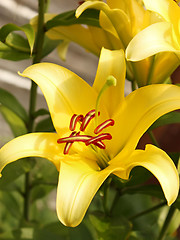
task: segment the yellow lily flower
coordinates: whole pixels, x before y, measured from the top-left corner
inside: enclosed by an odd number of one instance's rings
[[[111,34],[108,38],[110,43],[108,47],[110,49],[118,49],[122,48],[125,50],[129,43],[137,33],[154,23],[162,22],[163,20],[160,16],[152,12],[146,10],[143,5],[143,1],[133,0],[107,0],[107,4],[103,2],[97,1],[87,1],[78,8],[76,12],[76,16],[79,17],[86,9],[93,8],[100,10],[100,24],[102,28],[106,33]],[[146,85],[152,83],[161,83],[165,81],[172,73],[177,67],[179,63],[179,61],[175,55],[171,53],[167,54],[162,53],[156,55],[156,58],[147,58],[138,62],[130,64],[128,62],[127,68],[128,78],[136,80],[139,86]],[[134,57],[136,57],[135,54],[139,53],[139,46],[141,46],[141,51],[146,52],[146,48],[140,41],[138,47],[136,47]],[[153,43],[149,40],[149,44]],[[128,57],[128,61],[132,59]],[[153,33],[152,36],[148,39],[152,39]],[[133,47],[131,51],[133,51]]]
[[[41,63],[33,65],[24,70],[21,76],[30,78],[39,85],[46,99],[51,115],[56,132],[52,133],[31,133],[15,138],[0,149],[0,172],[8,164],[20,158],[31,156],[36,156],[45,158],[51,161],[56,167],[59,172],[59,179],[57,191],[57,200],[56,207],[59,220],[65,225],[74,227],[78,225],[82,220],[92,199],[104,181],[111,173],[123,179],[128,179],[131,169],[136,166],[141,166],[146,168],[153,173],[161,185],[169,206],[173,203],[178,195],[179,185],[179,177],[175,165],[168,155],[162,150],[152,145],[147,145],[145,150],[137,150],[136,147],[139,140],[143,134],[156,119],[168,112],[180,108],[180,87],[172,85],[151,85],[138,89],[134,91],[126,97],[124,97],[124,87],[126,67],[125,63],[124,52],[120,50],[111,51],[103,48],[100,57],[96,77],[92,87],[71,71],[55,64],[49,63]]]
[[[179,61],[180,59],[180,8],[177,3],[173,0],[158,0],[160,1],[152,0],[143,0],[145,7],[149,10],[157,13],[164,18],[163,22],[156,23],[148,27],[136,35],[129,45],[126,51],[126,55],[128,60],[134,61],[138,61],[153,55],[159,53],[167,52],[167,57],[171,53],[173,53]],[[166,65],[168,68],[168,63]]]

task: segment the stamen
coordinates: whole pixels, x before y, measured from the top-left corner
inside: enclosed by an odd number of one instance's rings
[[[74,131],[76,127],[78,121],[82,122],[83,120],[83,115],[79,115],[75,114],[71,117],[69,129],[72,131]]]
[[[80,131],[84,131],[88,125],[91,120],[95,117],[95,109],[90,111],[85,115],[85,117],[83,119],[80,129]],[[98,117],[100,114],[100,112],[98,112]]]
[[[64,151],[63,152],[64,154],[68,154],[71,147],[74,142],[82,142],[86,144],[86,146],[92,144],[101,149],[105,149],[106,147],[102,140],[111,140],[112,138],[111,134],[107,133],[102,133],[100,134],[99,133],[104,129],[115,124],[113,119],[109,119],[98,125],[94,131],[94,133],[100,135],[95,136],[84,135],[80,135],[80,132],[85,130],[91,120],[95,117],[97,109],[93,109],[86,114],[85,117],[81,114],[80,115],[76,114],[74,114],[71,118],[69,127],[70,131],[73,131],[71,133],[68,137],[60,138],[57,141],[58,144],[65,143]],[[77,122],[81,122],[80,128],[79,132],[75,131],[76,126]],[[100,112],[97,112],[97,115],[100,115]],[[111,84],[110,83],[109,84],[107,80],[107,85]],[[103,166],[105,166],[104,163]]]
[[[91,143],[93,144],[101,149],[105,149],[106,147],[104,143],[100,141],[96,141],[98,142]]]
[[[64,149],[63,153],[66,154],[68,154],[71,147],[73,143],[74,142],[67,142],[64,148]],[[72,132],[70,136],[80,135],[78,134],[80,133]]]
[[[98,142],[102,140],[111,140],[112,138],[111,134],[107,133],[103,133],[95,137],[91,137],[91,139],[87,140],[85,143],[87,146],[91,144],[93,144]]]
[[[91,136],[85,135],[78,135],[80,134],[74,136],[73,134],[71,137],[71,135],[68,137],[58,139],[57,142],[58,144],[62,143],[66,143],[71,142],[69,143],[78,142],[85,142],[90,139],[91,139]]]
[[[110,126],[113,126],[114,124],[114,120],[113,119],[109,119],[105,121],[99,125],[95,128],[94,133],[97,134],[99,133],[104,129]]]

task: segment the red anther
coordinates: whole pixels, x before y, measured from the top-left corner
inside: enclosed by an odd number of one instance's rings
[[[64,152],[62,153],[67,154],[68,154],[71,147],[73,143],[74,142],[67,142],[64,148]],[[70,136],[74,136],[79,135],[79,131],[78,133],[74,132],[72,132]]]
[[[113,119],[109,119],[105,121],[99,125],[95,128],[94,133],[97,134],[99,133],[104,129],[110,126],[113,126],[114,124],[114,120]]]
[[[111,140],[112,138],[111,134],[107,133],[103,133],[95,137],[91,137],[91,139],[90,139],[85,142],[86,146],[91,145],[89,144],[94,144],[100,141],[105,140]]]
[[[87,135],[79,135],[79,133],[75,135],[72,135],[72,133],[69,137],[61,138],[57,140],[58,145],[59,144],[62,143],[66,143],[81,142],[85,142],[90,139],[91,139],[91,137]]]
[[[105,149],[106,147],[104,143],[100,141],[96,141],[98,142],[94,142],[93,144],[101,149]]]
[[[85,116],[82,122],[80,129],[80,131],[84,131],[88,125],[91,120],[95,117],[95,109],[90,111],[85,115]],[[98,117],[100,114],[100,112],[98,112]]]
[[[71,117],[69,129],[72,131],[74,131],[76,127],[78,121],[82,122],[84,117],[82,116],[84,115],[79,115],[75,114]]]

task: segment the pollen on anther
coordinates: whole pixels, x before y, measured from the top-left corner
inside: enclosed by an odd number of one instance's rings
[[[80,129],[82,131],[84,131],[88,125],[91,120],[95,117],[95,112],[96,112],[94,108],[93,110],[89,111],[85,116],[83,119]],[[100,114],[100,112],[98,112],[98,117]]]
[[[100,124],[95,128],[94,133],[97,134],[99,133],[104,129],[110,126],[113,126],[114,124],[114,120],[113,119],[109,119]]]
[[[82,122],[84,117],[82,116],[84,115],[80,115],[74,114],[71,118],[69,128],[71,131],[74,131],[76,127],[77,123],[78,122]]]
[[[104,133],[100,134],[98,136],[92,137],[84,143],[87,145],[88,147],[88,145],[98,143],[99,141],[106,140],[111,140],[112,138],[111,134],[107,133]]]

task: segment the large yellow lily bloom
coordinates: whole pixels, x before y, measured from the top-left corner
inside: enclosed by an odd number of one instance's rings
[[[149,10],[157,13],[163,17],[165,21],[163,22],[156,23],[148,27],[136,35],[134,39],[130,43],[127,49],[126,55],[128,59],[134,61],[138,61],[158,53],[167,52],[167,54],[173,52],[177,57],[180,61],[180,8],[177,3],[173,0],[143,0],[146,8]]]
[[[102,49],[96,76],[94,83],[92,87],[71,71],[55,64],[49,63],[41,63],[28,67],[21,75],[29,78],[38,84],[46,98],[56,132],[52,133],[31,133],[18,137],[11,141],[1,148],[0,153],[0,172],[8,164],[20,158],[31,156],[36,156],[45,158],[51,161],[56,167],[59,172],[59,179],[57,191],[57,201],[56,205],[58,217],[63,224],[74,227],[78,225],[82,220],[92,199],[104,181],[111,173],[123,179],[128,179],[131,169],[136,166],[141,166],[146,168],[153,173],[161,185],[169,206],[173,203],[178,195],[179,185],[179,177],[175,165],[168,155],[160,149],[152,145],[147,145],[145,150],[137,150],[136,147],[139,140],[143,134],[156,119],[168,112],[180,108],[180,87],[172,85],[152,85],[141,88],[124,97],[125,66],[124,54],[122,50],[117,50],[113,51]],[[108,86],[107,84],[114,83],[116,78],[116,86]]]

